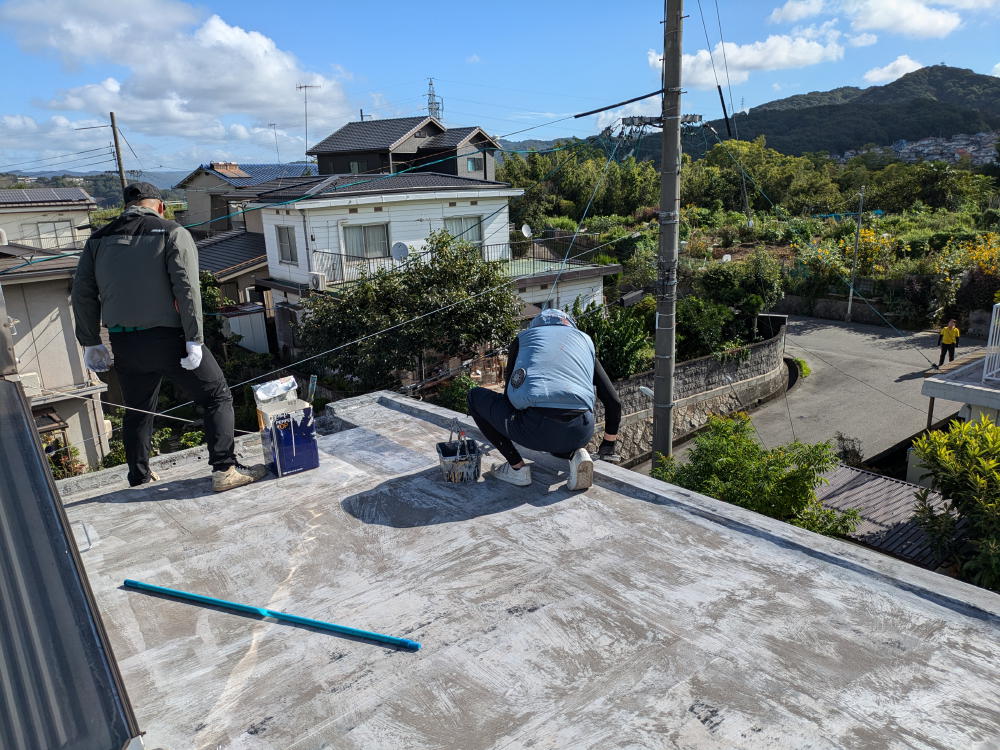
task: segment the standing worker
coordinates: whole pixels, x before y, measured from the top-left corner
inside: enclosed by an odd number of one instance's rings
[[[949,362],[953,362],[955,357],[955,350],[959,340],[961,329],[957,328],[955,318],[948,321],[948,325],[940,330],[938,341],[941,351],[938,366],[940,368],[944,364],[945,356],[949,356]]]
[[[505,393],[500,393],[481,387],[470,390],[468,397],[469,412],[484,436],[508,461],[492,471],[494,478],[519,486],[530,486],[531,474],[514,443],[570,460],[567,489],[580,490],[592,486],[593,460],[585,448],[594,433],[594,389],[605,408],[605,434],[597,457],[612,462],[619,461],[615,449],[622,408],[617,393],[596,356],[593,343],[589,336],[578,329],[570,316],[559,309],[548,309],[539,314],[525,331],[521,332],[508,351]]]
[[[164,204],[159,190],[148,182],[136,182],[124,189],[125,213],[91,235],[81,255],[73,283],[72,302],[76,323],[76,337],[83,347],[85,365],[96,373],[110,370],[113,358],[100,339],[101,321],[108,327],[115,364],[124,399],[123,435],[130,487],[156,480],[149,468],[151,438],[160,385],[164,375],[179,386],[204,410],[204,424],[214,491],[224,491],[256,481],[267,473],[264,465],[245,466],[236,461],[232,397],[222,372],[210,350],[204,345],[197,249],[189,232],[178,224],[164,218]]]

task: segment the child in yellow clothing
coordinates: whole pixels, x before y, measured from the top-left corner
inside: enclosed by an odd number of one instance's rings
[[[960,337],[960,330],[956,325],[956,320],[953,319],[949,321],[947,326],[940,330],[938,342],[941,348],[940,360],[938,366],[943,365],[946,354],[949,356],[949,362],[954,361],[955,349]]]

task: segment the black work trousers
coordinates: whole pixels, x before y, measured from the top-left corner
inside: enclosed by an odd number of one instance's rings
[[[575,450],[587,445],[594,433],[595,425],[593,411],[569,411],[541,408],[515,409],[505,394],[480,387],[470,390],[467,399],[469,413],[484,436],[512,465],[523,460],[513,442],[530,449],[548,452],[560,458],[570,458]]]
[[[232,398],[221,369],[208,348],[203,346],[203,358],[198,368],[186,371],[179,362],[187,355],[183,331],[179,328],[160,327],[133,332],[109,334],[125,406],[155,413],[162,378],[166,377],[181,388],[191,400],[204,409],[204,425],[210,463],[215,470],[224,470],[235,464],[234,417]],[[123,418],[123,439],[129,471],[128,478],[130,485],[135,486],[150,480],[149,460],[154,419],[153,415],[127,409]]]
[[[954,361],[955,356],[956,344],[946,344],[942,343],[939,363],[939,367],[944,364],[946,355],[948,356],[950,362]]]

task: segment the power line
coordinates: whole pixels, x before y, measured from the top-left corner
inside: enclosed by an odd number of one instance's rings
[[[95,159],[111,158],[113,152],[108,148],[106,154],[94,153],[79,157],[49,164],[41,164],[31,167],[32,170],[41,170],[48,171],[55,170],[72,165],[72,169],[76,170],[87,166]]]
[[[707,50],[709,55],[713,73],[718,88],[720,84],[716,69],[712,48],[707,29],[705,18],[702,7],[701,0],[697,0],[700,16],[706,42]]]
[[[8,167],[16,166],[43,161],[57,160],[75,156],[80,154],[84,154],[102,150],[108,148],[105,146],[54,156],[42,158],[15,163],[11,163],[4,165],[0,165],[0,169],[5,169]]]
[[[730,77],[728,69],[728,62],[721,20],[721,15],[719,9],[718,0],[714,0],[718,23],[720,38],[720,46],[722,50],[726,78],[730,101],[730,111],[733,113],[732,122],[736,138],[739,139],[738,128],[735,115],[736,115]]]

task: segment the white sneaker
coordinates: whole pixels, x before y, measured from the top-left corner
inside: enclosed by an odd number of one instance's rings
[[[582,490],[591,487],[593,482],[593,461],[590,455],[583,447],[575,451],[570,461],[569,470],[569,478],[565,487],[570,490]]]
[[[508,461],[493,468],[492,475],[497,479],[518,486],[529,486],[531,483],[531,475],[530,466],[526,465],[519,469],[513,469]]]

